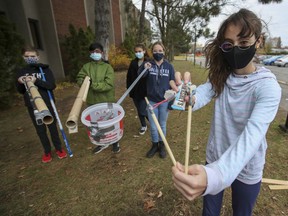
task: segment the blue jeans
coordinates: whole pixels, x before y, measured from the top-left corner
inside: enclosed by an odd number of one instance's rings
[[[260,191],[261,181],[253,185],[251,185],[245,184],[236,179],[232,184],[231,186],[232,192],[232,202],[233,216],[251,216],[256,200]],[[208,195],[204,196],[203,205],[203,210],[202,215],[205,216],[219,216],[221,211],[222,203],[223,196],[224,190],[219,193],[215,195]]]
[[[166,125],[169,111],[168,110],[168,102],[166,102],[156,107],[158,108],[153,109],[154,112],[156,117],[157,118],[164,135],[166,136]],[[148,113],[148,117],[150,124],[150,128],[151,138],[153,143],[158,143],[156,142],[162,141],[162,139],[159,134],[156,126],[153,119],[151,114],[149,110]],[[151,105],[154,105],[155,103],[156,102],[149,101]]]

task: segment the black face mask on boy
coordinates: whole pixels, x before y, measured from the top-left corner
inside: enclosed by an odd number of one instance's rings
[[[248,65],[248,64],[252,59],[254,56],[256,52],[256,45],[257,39],[253,45],[252,45],[247,49],[242,50],[244,49],[239,48],[239,46],[234,46],[229,52],[225,52],[222,50],[223,55],[226,60],[232,69],[239,69],[243,68]]]

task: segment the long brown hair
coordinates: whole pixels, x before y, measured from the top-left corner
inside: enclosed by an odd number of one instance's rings
[[[238,36],[241,37],[247,37],[255,35],[255,38],[259,38],[261,36],[262,26],[261,20],[251,11],[246,9],[240,9],[238,12],[231,15],[222,23],[215,39],[208,41],[204,48],[204,52],[206,56],[208,65],[209,72],[208,77],[212,85],[212,86],[216,93],[215,97],[218,97],[224,89],[224,86],[229,75],[232,71],[225,59],[223,58],[222,51],[219,46],[224,42],[224,35],[228,26],[231,24],[237,25],[242,27],[242,29]]]

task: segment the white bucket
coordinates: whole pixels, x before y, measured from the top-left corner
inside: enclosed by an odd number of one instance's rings
[[[88,135],[91,142],[96,145],[109,145],[119,141],[122,137],[124,128],[123,122],[123,118],[125,113],[123,109],[119,104],[113,103],[101,103],[90,106],[83,111],[81,115],[81,122],[87,127],[88,131]]]

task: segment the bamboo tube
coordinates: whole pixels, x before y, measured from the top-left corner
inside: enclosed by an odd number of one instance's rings
[[[148,99],[147,98],[146,96],[145,98],[146,102],[149,107],[149,111],[151,112],[151,115],[156,126],[160,136],[161,136],[162,139],[166,149],[171,159],[174,166],[176,166],[176,161],[172,152],[167,141],[163,132],[160,126],[157,118],[155,114],[152,109]]]
[[[37,88],[31,80],[25,80],[26,84],[31,95],[34,103],[38,111],[39,112],[43,115],[43,119],[42,120],[44,124],[50,124],[52,123],[54,119],[44,101]]]
[[[68,128],[69,132],[70,133],[74,133],[78,132],[78,122],[79,116],[82,106],[83,102],[85,102],[87,97],[88,92],[90,85],[90,78],[87,76],[86,76],[79,90],[76,98],[73,105],[67,120],[66,123],[66,127]]]

